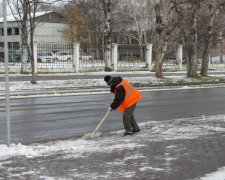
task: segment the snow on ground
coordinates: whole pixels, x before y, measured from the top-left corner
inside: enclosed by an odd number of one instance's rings
[[[119,154],[136,149],[134,154],[131,156],[121,156],[124,158],[112,158],[110,162],[103,162],[110,166],[117,167],[124,166],[125,168],[127,162],[133,162],[137,161],[142,163],[137,163],[138,170],[142,172],[147,172],[151,171],[156,172],[166,172],[171,170],[169,169],[164,169],[162,165],[160,167],[156,165],[146,163],[147,155],[137,149],[152,148],[150,147],[145,147],[150,143],[169,141],[172,142],[198,139],[199,138],[225,132],[225,126],[220,125],[225,122],[225,115],[219,115],[217,116],[205,116],[193,118],[176,119],[167,121],[153,121],[145,122],[140,124],[142,131],[134,136],[121,138],[122,130],[107,132],[98,132],[94,138],[90,138],[91,132],[80,138],[68,140],[64,140],[39,144],[39,143],[27,145],[17,144],[12,144],[9,148],[5,145],[0,145],[0,171],[8,163],[8,159],[12,157],[24,157],[28,159],[43,157],[47,158],[55,154],[60,154],[62,159],[72,159],[87,158],[95,156],[97,154],[101,154],[101,157],[107,156],[116,152]],[[201,180],[224,180],[225,176],[225,167],[221,167],[217,171],[210,174],[207,174],[203,177],[197,177]],[[172,155],[174,153],[166,153],[164,158],[167,165],[164,167],[167,167],[169,163],[179,159],[179,152]],[[76,172],[71,172],[75,178],[81,178],[88,179],[94,176],[93,174],[89,174],[82,171],[82,173]],[[174,152],[179,151],[176,144],[166,145],[167,152]],[[120,177],[129,178],[135,177],[135,171],[128,172],[119,174]],[[96,179],[104,177],[106,179],[112,176],[109,174],[100,174],[102,173],[94,175]],[[39,178],[44,177],[42,172],[38,172],[42,174]],[[18,174],[15,176],[21,176],[25,174]],[[34,172],[28,172],[30,173],[34,175]],[[48,180],[49,177],[43,178]],[[22,173],[28,173],[27,171]]]
[[[10,93],[11,92],[21,91],[28,90],[40,90],[44,88],[46,89],[59,88],[66,88],[93,87],[97,87],[101,86],[106,87],[106,84],[103,79],[70,79],[66,80],[42,80],[38,81],[38,84],[34,85],[32,84],[28,81],[13,82],[9,82]],[[145,71],[139,71],[135,72],[121,72],[119,73],[122,77],[127,79],[131,81],[133,83],[138,83],[150,85],[163,85],[169,82],[170,83],[177,83],[181,82],[184,83],[197,82],[201,82],[201,80],[188,78],[187,79],[186,75],[174,75],[166,76],[165,79],[159,79],[153,76],[152,73]],[[76,75],[101,75],[105,76],[106,72],[92,72],[88,73],[76,73]],[[124,74],[145,74],[150,76],[142,77],[127,77],[122,75]],[[225,78],[225,74],[213,74],[210,76],[221,78]],[[0,82],[0,91],[4,91],[5,89],[5,82]],[[108,75],[112,75],[113,76],[119,72],[107,72]],[[10,76],[27,76],[29,75],[14,74]],[[53,74],[56,76],[62,75],[62,74]],[[72,73],[68,74],[63,74],[64,75],[73,75]],[[173,74],[177,74],[176,72]]]
[[[204,177],[200,178],[200,180],[224,180],[225,178],[225,167],[222,167],[217,170],[217,171],[210,174],[208,174]]]
[[[225,132],[225,128],[220,126],[220,124],[225,122],[225,115],[220,115],[216,116],[205,117],[180,119],[167,121],[153,121],[142,123],[141,125],[142,132],[130,138],[121,138],[122,130],[106,133],[98,133],[94,139],[90,139],[88,134],[81,138],[62,141],[51,142],[40,144],[32,144],[28,145],[18,144],[13,144],[9,147],[0,143],[0,170],[3,169],[7,162],[7,159],[14,157],[24,157],[30,159],[38,157],[47,157],[58,153],[63,154],[64,159],[87,157],[97,153],[104,153],[109,154],[116,151],[121,152],[139,147],[141,148],[146,146],[145,142],[157,142],[173,140],[177,140],[196,139],[202,136],[212,135],[219,132]],[[101,79],[71,79],[67,80],[62,80],[58,81],[54,80],[50,81],[38,81],[38,85],[33,85],[29,82],[10,82],[10,91],[14,92],[22,90],[39,90],[43,88],[68,87],[89,87],[106,86],[105,82]],[[112,166],[123,166],[127,161],[134,160],[142,161],[147,157],[141,153],[137,152],[132,157],[128,156],[123,159],[116,159],[111,162],[107,162]],[[197,178],[201,180],[225,180],[225,167],[221,167],[215,172],[209,173],[202,177]],[[136,77],[128,78],[131,82],[156,85],[162,84],[162,81],[152,76],[147,77]],[[139,167],[139,171],[143,172],[152,171],[156,172],[169,171],[160,167],[156,167],[143,163],[143,166]],[[167,76],[172,82],[176,82],[182,80],[190,83],[190,79],[182,75],[177,75],[175,76]],[[119,174],[125,178],[130,178],[135,177],[135,171],[131,171],[129,172]],[[170,162],[175,160],[180,157],[165,155],[165,161]],[[81,174],[74,172],[74,177],[76,178],[85,177],[90,178],[88,174]],[[5,83],[0,81],[0,91],[5,91]],[[44,179],[55,179],[40,174],[39,178]],[[89,73],[87,74],[100,74],[105,75],[105,72]],[[176,145],[172,146],[167,146],[168,149],[176,149]],[[213,75],[211,76],[225,77],[225,75]],[[102,177],[104,176],[107,180],[107,174],[98,176]],[[33,171],[23,173],[35,174]],[[18,174],[18,177],[25,174]],[[109,74],[114,75],[114,73],[107,73]]]

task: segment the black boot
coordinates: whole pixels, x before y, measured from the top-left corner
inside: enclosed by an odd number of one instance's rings
[[[129,135],[133,135],[133,132],[131,131],[125,131],[123,135],[125,136]]]
[[[135,129],[137,130],[133,130],[133,134],[134,133],[140,132],[140,129]]]

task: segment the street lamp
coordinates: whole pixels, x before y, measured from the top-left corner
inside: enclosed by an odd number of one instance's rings
[[[4,51],[5,67],[5,82],[6,98],[6,118],[7,134],[7,145],[9,148],[10,144],[10,118],[9,101],[9,80],[8,63],[8,48],[7,31],[7,9],[6,0],[3,0],[3,16],[4,32]]]

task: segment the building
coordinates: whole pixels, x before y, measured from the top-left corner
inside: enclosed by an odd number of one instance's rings
[[[46,12],[37,12],[35,17],[36,19],[36,26],[34,34],[34,42],[38,43],[66,43],[63,32],[67,27],[67,26],[64,22],[64,17],[61,15],[53,11],[50,11]],[[19,22],[16,21],[14,16],[12,15],[11,15],[7,17],[7,34],[9,49],[18,49],[18,47],[21,47],[21,41],[22,43],[21,35],[21,31],[18,24]],[[0,49],[5,46],[4,45],[4,31],[3,18],[0,18]]]

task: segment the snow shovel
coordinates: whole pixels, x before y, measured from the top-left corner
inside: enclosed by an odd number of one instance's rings
[[[108,116],[110,112],[110,110],[108,110],[100,122],[96,128],[93,132],[91,136],[92,138],[94,135],[100,127],[104,121],[105,121]]]

